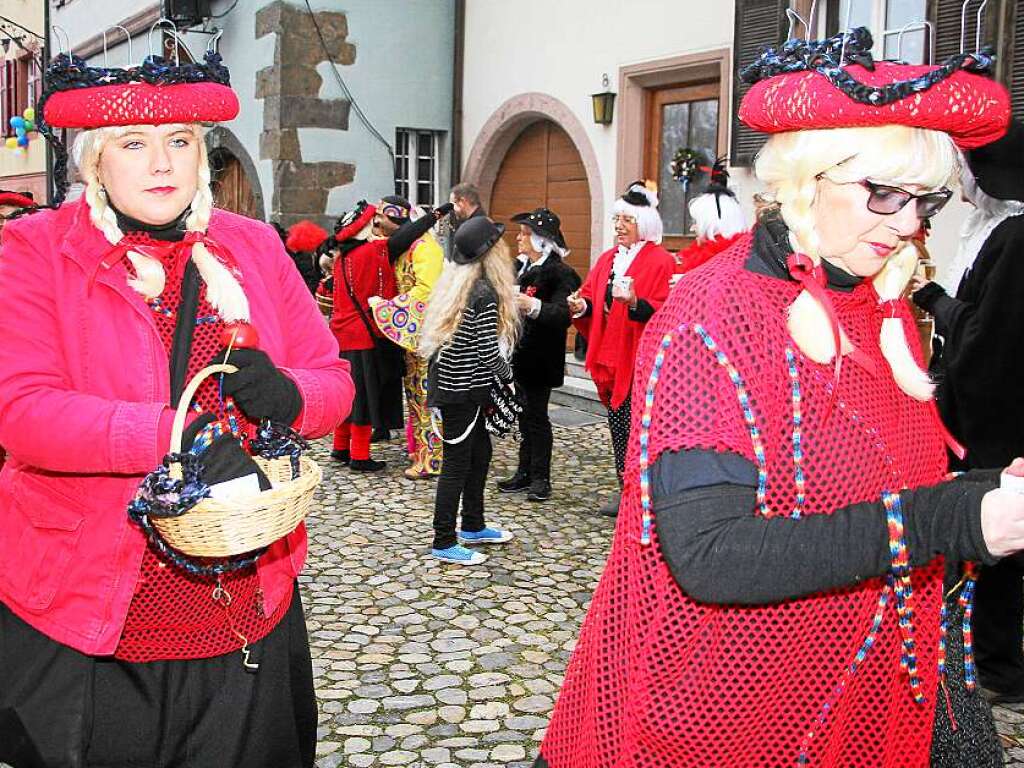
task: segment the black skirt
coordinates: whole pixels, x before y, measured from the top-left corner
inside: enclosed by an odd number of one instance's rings
[[[340,357],[349,362],[355,389],[355,395],[351,412],[348,421],[357,425],[371,425],[376,429],[401,429],[404,424],[402,381],[403,370],[396,365],[390,354],[391,350],[382,346],[374,349],[342,351]]]
[[[271,633],[251,647],[250,660],[259,664],[257,672],[245,671],[239,651],[207,659],[137,663],[84,655],[37,632],[0,603],[0,762],[19,768],[122,768],[126,766],[212,768],[243,766],[255,768],[312,768],[315,757],[317,713],[308,640],[297,586],[288,611]]]

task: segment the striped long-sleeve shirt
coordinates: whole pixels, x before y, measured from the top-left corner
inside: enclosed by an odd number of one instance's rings
[[[428,403],[432,405],[472,402],[481,405],[489,404],[489,390],[493,380],[508,381],[512,378],[511,366],[501,353],[497,338],[498,318],[497,295],[489,282],[481,278],[473,288],[459,325],[449,342],[436,353],[430,369],[428,385]]]

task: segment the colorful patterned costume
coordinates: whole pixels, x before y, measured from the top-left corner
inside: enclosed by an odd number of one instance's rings
[[[415,242],[411,248],[400,256],[395,265],[395,274],[399,295],[390,300],[375,302],[373,309],[374,321],[383,334],[406,350],[406,372],[404,383],[407,414],[406,426],[407,446],[411,464],[408,474],[422,476],[440,474],[443,446],[431,429],[430,414],[426,405],[427,389],[427,362],[416,353],[426,307],[443,265],[443,251],[432,234],[428,231],[421,239]]]
[[[641,469],[665,451],[700,449],[739,454],[759,468],[758,513],[769,517],[825,514],[851,503],[891,497],[886,492],[936,483],[944,477],[946,458],[933,404],[914,401],[898,388],[879,349],[879,330],[884,314],[870,282],[848,293],[830,292],[841,327],[874,364],[878,376],[851,362],[844,363],[834,403],[830,405],[831,367],[810,361],[796,348],[786,329],[786,313],[802,286],[753,273],[744,267],[752,243],[749,235],[684,279],[648,326],[638,350],[634,389],[637,401],[623,497],[613,547],[575,648],[541,752],[549,768],[661,768],[665,766],[829,766],[833,768],[924,768],[927,764],[938,683],[943,558],[895,577],[872,578],[844,588],[766,605],[735,606],[696,602],[679,587],[662,556],[656,520],[645,526],[644,501],[650,490]],[[896,309],[919,358],[911,315],[902,301]],[[901,667],[909,636],[914,662]]]

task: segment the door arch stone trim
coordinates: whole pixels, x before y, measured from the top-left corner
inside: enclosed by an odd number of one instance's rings
[[[234,134],[227,128],[218,124],[207,132],[205,138],[208,152],[212,153],[215,149],[224,149],[238,160],[251,186],[258,216],[261,221],[266,221],[266,209],[259,177],[256,167],[249,153]]]
[[[603,239],[604,199],[597,157],[583,124],[567,105],[552,96],[537,91],[513,96],[497,108],[479,131],[468,157],[463,174],[465,180],[478,185],[482,199],[489,203],[501,164],[512,145],[526,127],[541,120],[550,120],[566,132],[579,154],[586,174],[591,201],[591,245],[590,262],[592,266],[601,252]]]

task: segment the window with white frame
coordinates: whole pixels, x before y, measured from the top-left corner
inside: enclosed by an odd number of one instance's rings
[[[873,55],[878,59],[898,59],[913,64],[926,63],[929,57],[928,50],[929,42],[928,33],[923,22],[927,17],[927,0],[837,0],[828,0],[829,11],[816,17],[834,19],[835,29],[828,31],[832,35],[839,29],[866,26],[874,37]]]
[[[406,198],[413,205],[438,205],[438,180],[440,132],[405,128],[400,128],[396,130],[395,155],[395,187],[396,193]]]

